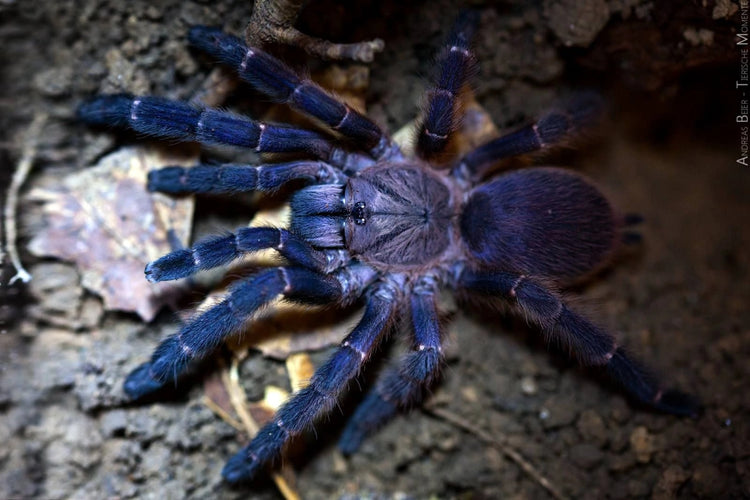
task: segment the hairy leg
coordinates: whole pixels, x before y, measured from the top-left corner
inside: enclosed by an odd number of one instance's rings
[[[326,267],[326,254],[322,251],[314,249],[303,239],[287,230],[268,227],[252,228],[240,228],[235,233],[203,239],[190,248],[176,250],[148,264],[145,269],[146,278],[151,282],[169,281],[186,277],[200,271],[224,265],[246,254],[266,249],[274,249],[294,264],[320,271]]]
[[[78,109],[78,117],[88,124],[128,127],[145,135],[212,144],[222,144],[253,149],[257,152],[307,152],[319,158],[328,159],[333,149],[328,139],[313,131],[263,123],[229,113],[207,108],[197,108],[185,103],[157,97],[118,94],[97,96],[83,103]]]
[[[417,143],[417,152],[420,157],[427,159],[442,152],[448,143],[449,137],[456,125],[457,100],[459,93],[476,66],[474,57],[470,51],[470,43],[478,23],[478,12],[469,10],[465,12],[459,17],[447,42],[439,57],[440,72],[434,88],[427,91],[427,99],[426,114],[418,132]]]
[[[257,191],[266,192],[273,192],[288,182],[295,180],[303,180],[313,184],[342,183],[346,177],[337,169],[321,161],[296,161],[292,162],[256,166],[244,165],[199,165],[192,167],[171,166],[148,172],[148,190],[174,194],[197,193],[232,193]]]
[[[420,402],[423,398],[426,391],[436,378],[443,361],[443,355],[440,339],[441,335],[434,289],[417,289],[411,297],[411,316],[414,332],[413,352],[409,353],[395,366],[391,367],[380,377],[373,390],[368,393],[348,423],[339,441],[339,448],[346,454],[354,453],[365,438],[388,421],[398,412]]]
[[[251,479],[256,473],[260,466],[277,457],[286,443],[292,438],[311,426],[319,416],[329,411],[333,407],[350,380],[354,379],[391,322],[398,305],[395,296],[395,291],[382,286],[369,295],[363,317],[351,333],[345,338],[340,347],[329,360],[316,371],[308,386],[294,394],[289,401],[280,408],[273,420],[264,426],[247,446],[229,460],[223,471],[223,475],[226,480],[233,483]]]
[[[478,182],[501,160],[515,156],[535,152],[556,146],[593,126],[601,114],[604,100],[598,95],[590,91],[575,96],[564,109],[550,112],[535,123],[481,145],[464,156],[453,170],[452,175],[470,183]]]
[[[259,49],[246,46],[242,40],[217,29],[203,26],[194,26],[190,31],[188,37],[191,44],[208,53],[220,61],[235,69],[240,77],[261,92],[278,102],[285,103],[298,110],[321,121],[334,130],[362,145],[364,149],[372,149],[374,155],[378,156],[386,151],[388,139],[381,129],[371,120],[329,94],[310,80],[303,79],[281,61]]]
[[[187,323],[176,333],[166,338],[155,350],[150,361],[136,368],[126,379],[124,389],[128,396],[135,399],[156,391],[171,381],[175,381],[188,367],[191,362],[201,359],[211,352],[228,336],[237,331],[252,314],[281,294],[290,299],[310,303],[320,304],[347,302],[358,296],[364,288],[374,277],[373,271],[364,265],[335,274],[324,275],[308,269],[296,267],[283,267],[268,269],[234,285],[224,300]]]
[[[519,307],[527,318],[540,327],[549,340],[555,342],[565,349],[584,366],[602,366],[609,377],[635,400],[661,411],[681,415],[695,415],[699,409],[690,397],[677,391],[663,389],[655,378],[642,366],[627,355],[623,348],[618,346],[612,336],[582,316],[569,309],[559,296],[532,278],[514,273],[482,273],[465,270],[458,281],[461,287],[488,295],[497,295]]]

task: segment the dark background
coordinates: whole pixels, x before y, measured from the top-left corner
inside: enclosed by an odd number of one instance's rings
[[[740,25],[739,12],[727,19],[718,9],[730,3],[562,0],[545,2],[471,2],[482,14],[475,48],[480,67],[473,89],[502,131],[526,122],[579,87],[596,88],[608,98],[609,123],[591,147],[545,161],[573,165],[594,179],[619,207],[644,214],[643,245],[586,286],[570,291],[570,299],[609,328],[668,382],[699,397],[706,409],[697,420],[658,415],[631,407],[621,395],[594,376],[550,355],[525,323],[492,313],[457,312],[449,328],[449,364],[432,400],[494,436],[503,436],[561,492],[573,498],[737,498],[750,495],[749,397],[746,392],[750,350],[750,169],[734,163],[739,154],[739,94],[734,87],[740,61],[733,34]],[[124,312],[99,314],[99,298],[83,290],[74,266],[30,256],[24,246],[43,223],[36,206],[23,197],[19,206],[22,256],[35,278],[30,285],[0,288],[0,445],[0,498],[81,498],[128,497],[179,498],[278,498],[273,482],[261,480],[245,490],[223,485],[219,470],[247,439],[203,407],[201,383],[187,387],[171,401],[146,405],[125,405],[120,387],[126,372],[145,360],[158,339],[175,328],[175,316],[167,310],[150,325]],[[185,47],[185,31],[192,24],[220,24],[239,34],[251,13],[251,1],[94,1],[28,2],[8,0],[0,3],[0,181],[7,183],[19,156],[22,134],[39,108],[50,113],[27,189],[86,167],[101,155],[135,138],[87,130],[72,118],[79,99],[100,92],[134,92],[188,99],[196,95],[211,65]],[[319,442],[310,441],[293,461],[303,498],[547,498],[545,490],[494,447],[439,418],[417,410],[386,427],[347,460],[334,447],[342,415],[316,426]],[[372,64],[367,104],[370,115],[393,132],[415,116],[438,49],[461,6],[456,2],[317,1],[306,7],[297,26],[304,31],[336,41],[357,41],[380,36],[387,46]],[[265,383],[286,384],[284,364],[252,353],[241,369],[249,396],[257,400]],[[246,221],[241,206],[213,202],[197,204],[196,235],[233,227]],[[290,61],[320,69],[328,65],[289,49]],[[316,364],[328,353],[313,354]]]

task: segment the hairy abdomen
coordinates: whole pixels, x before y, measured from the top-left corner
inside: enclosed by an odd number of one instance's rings
[[[619,238],[619,229],[613,209],[606,198],[582,176],[557,168],[532,168],[509,173],[475,189],[465,204],[460,223],[462,235],[475,264],[482,267],[511,271],[563,281],[571,281],[600,267],[612,253]]]

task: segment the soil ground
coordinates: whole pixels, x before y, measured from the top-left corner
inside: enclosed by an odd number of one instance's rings
[[[548,160],[574,167],[595,180],[620,208],[644,215],[643,243],[590,283],[569,292],[569,300],[613,331],[669,384],[699,397],[705,411],[696,419],[659,415],[633,406],[599,378],[551,355],[524,322],[485,311],[459,311],[451,316],[447,370],[429,401],[513,447],[561,493],[571,498],[740,498],[750,496],[750,398],[747,394],[750,344],[750,170],[734,162],[739,155],[735,63],[725,42],[739,18],[712,20],[712,7],[691,6],[672,17],[650,2],[472,2],[482,13],[476,51],[480,66],[474,91],[503,131],[525,122],[578,86],[598,87],[610,103],[611,124],[591,148]],[[24,246],[43,224],[38,207],[22,197],[20,208],[21,253],[35,279],[27,286],[5,286],[11,271],[6,268],[0,298],[0,498],[278,498],[280,494],[269,479],[231,489],[219,479],[222,465],[247,440],[202,404],[202,384],[187,385],[167,401],[127,404],[121,391],[122,380],[178,322],[169,310],[147,325],[134,314],[103,312],[100,298],[82,288],[78,271],[71,264],[30,256]],[[192,24],[221,24],[239,34],[250,14],[251,1],[133,1],[93,0],[42,2],[0,1],[1,180],[7,183],[19,154],[22,135],[37,109],[50,113],[27,189],[86,167],[97,157],[137,138],[88,130],[73,119],[77,101],[98,92],[135,92],[190,99],[198,93],[211,65],[186,47],[183,33]],[[549,498],[549,493],[497,447],[437,416],[419,409],[397,419],[365,443],[360,451],[347,459],[335,449],[336,434],[358,396],[356,389],[342,409],[300,445],[293,461],[302,498]],[[367,99],[369,114],[393,132],[416,115],[435,53],[460,8],[454,2],[361,2],[356,9],[332,0],[313,1],[302,14],[299,27],[313,34],[347,42],[382,37],[387,49],[372,64]],[[240,368],[251,400],[259,398],[266,384],[286,385],[284,363],[252,353]],[[243,223],[243,212],[198,201],[195,236]],[[563,16],[583,13],[592,32],[565,33]],[[691,44],[688,27],[715,32],[713,45]],[[655,28],[664,38],[655,46],[650,36]],[[316,365],[331,351],[311,355]],[[329,63],[306,60],[317,69]]]

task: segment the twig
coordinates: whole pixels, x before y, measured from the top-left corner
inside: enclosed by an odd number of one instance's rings
[[[515,463],[534,480],[545,489],[557,500],[566,500],[566,497],[553,486],[551,482],[518,452],[506,443],[507,439],[504,435],[499,439],[457,415],[447,410],[439,408],[426,406],[422,409],[428,413],[468,432],[475,435],[482,441],[495,447]]]
[[[221,374],[222,382],[229,396],[231,404],[242,423],[238,422],[206,396],[203,402],[220,417],[234,427],[244,431],[251,437],[255,436],[259,430],[259,426],[248,410],[246,394],[239,382],[239,375],[238,370],[240,359],[235,356],[229,369],[223,369]],[[291,470],[283,470],[282,473],[273,473],[272,477],[279,491],[286,500],[300,500],[300,496],[285,477],[293,477]]]
[[[19,192],[21,187],[30,173],[37,150],[38,142],[42,129],[48,118],[47,113],[37,113],[29,127],[26,133],[22,153],[8,190],[4,212],[5,238],[7,253],[11,263],[16,270],[16,274],[8,281],[11,285],[19,280],[25,283],[29,282],[32,278],[22,265],[16,245],[17,234],[16,219],[16,211]],[[0,263],[5,262],[5,253],[0,247]]]
[[[233,357],[231,366],[228,371],[223,371],[221,375],[224,385],[228,392],[231,403],[244,427],[249,436],[255,436],[259,430],[259,426],[247,409],[247,398],[243,388],[240,384],[238,371],[239,363],[237,359]]]
[[[237,430],[242,432],[246,430],[241,423],[235,419],[218,404],[205,394],[202,399],[202,403],[222,419]]]
[[[280,43],[297,46],[312,55],[328,59],[341,60],[347,59],[362,62],[372,62],[375,53],[382,51],[385,43],[380,39],[348,44],[339,44],[307,35],[297,30],[293,27],[299,12],[307,0],[256,0],[251,17],[245,31],[246,43],[251,46],[260,46],[271,43]]]

